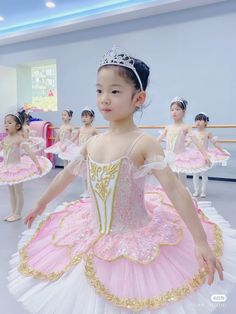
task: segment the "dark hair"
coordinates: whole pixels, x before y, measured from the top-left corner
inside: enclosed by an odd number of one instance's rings
[[[18,116],[19,114],[22,119],[24,125],[26,123],[29,124],[29,113],[28,115],[24,109],[22,110],[17,112]]]
[[[179,97],[176,97],[171,101],[170,108],[175,104],[179,105],[177,106],[180,107],[184,112],[187,109],[188,101],[184,99]]]
[[[123,77],[130,82],[132,82],[136,90],[140,90],[141,88],[140,84],[135,74],[132,69],[129,68],[118,64],[114,64],[114,65],[109,64],[107,65],[103,65],[98,69],[98,73],[99,72],[101,68],[113,66],[118,68],[119,72],[119,75]],[[146,90],[148,84],[148,80],[150,72],[150,70],[148,66],[142,61],[138,59],[130,57],[134,60],[134,64],[133,64],[138,75],[142,83],[143,90]]]
[[[209,122],[209,118],[206,114],[202,113],[200,113],[195,116],[195,121],[200,120],[201,121],[202,120],[206,122],[207,124]]]
[[[95,114],[93,110],[91,110],[93,109],[89,110],[86,109],[81,112],[81,117],[89,115],[91,118],[95,118]]]
[[[68,109],[63,110],[67,112],[69,117],[72,118],[73,114],[73,111]]]
[[[16,123],[17,124],[21,126],[16,130],[20,131],[22,129],[24,122],[24,120],[21,115],[17,112],[16,114],[8,114],[4,117],[6,117],[10,116],[14,118],[14,120]]]

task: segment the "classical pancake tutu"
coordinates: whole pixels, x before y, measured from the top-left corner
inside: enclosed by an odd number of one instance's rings
[[[4,161],[0,162],[0,185],[12,185],[16,184],[33,179],[41,177],[45,175],[51,170],[52,166],[51,162],[46,158],[41,156],[37,156],[37,158],[41,166],[42,170],[42,174],[39,174],[37,168],[34,163],[28,156],[25,155],[21,157],[21,162],[16,164],[11,164],[7,166],[2,162]]]
[[[162,189],[156,189],[145,194],[145,205],[152,218],[148,224],[136,230],[106,234],[100,234],[95,222],[93,209],[89,200],[77,201],[69,203],[65,203],[50,214],[46,214],[34,223],[33,228],[25,231],[19,244],[19,253],[14,254],[10,263],[12,268],[9,274],[9,290],[28,311],[32,313],[53,314],[129,314],[137,312],[144,314],[187,314],[204,313],[208,314],[214,310],[217,305],[211,301],[211,295],[216,294],[224,294],[229,298],[228,294],[236,280],[236,231],[231,229],[228,223],[212,207],[204,208],[207,216],[198,208],[198,213],[208,238],[209,244],[221,260],[224,267],[224,275],[225,281],[221,282],[216,274],[214,283],[209,287],[206,282],[207,275],[204,270],[199,268],[195,255],[192,237]]]
[[[170,165],[172,170],[175,172],[179,173],[183,173],[190,174],[197,173],[209,170],[210,168],[206,163],[204,158],[200,151],[190,148],[186,148],[186,150],[185,151],[181,153],[175,154],[175,158],[174,162]],[[168,156],[169,154],[173,154],[173,152],[165,151],[165,155]]]
[[[212,163],[220,163],[226,165],[229,158],[230,158],[230,154],[225,150],[224,149],[225,153],[225,154],[219,150],[215,148],[213,148],[208,150],[209,157]]]
[[[58,156],[63,160],[67,160],[70,161],[74,159],[78,154],[80,151],[80,147],[77,145],[73,143],[69,144],[71,145],[68,145],[64,151],[60,152]]]
[[[67,146],[71,144],[71,141],[70,140],[66,140],[62,142],[60,141],[59,141],[56,143],[50,146],[45,149],[44,150],[45,154],[46,153],[58,154],[66,150]]]
[[[39,137],[30,137],[28,141],[28,143],[32,151],[37,154],[38,153],[39,153],[45,148],[46,144],[45,140],[43,138]]]

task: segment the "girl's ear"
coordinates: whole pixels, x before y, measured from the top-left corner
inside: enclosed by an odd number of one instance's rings
[[[133,100],[133,103],[137,109],[138,108],[141,107],[144,103],[146,99],[146,93],[145,91],[141,91],[137,93],[136,93]]]

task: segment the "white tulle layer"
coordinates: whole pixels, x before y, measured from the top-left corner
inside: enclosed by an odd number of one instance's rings
[[[18,272],[17,267],[19,263],[19,253],[14,254],[10,263],[12,269],[9,274],[9,290],[23,305],[30,313],[51,314],[131,314],[136,312],[126,309],[117,307],[107,301],[95,293],[94,289],[89,284],[84,273],[84,262],[79,263],[69,272],[56,281],[50,282],[37,280],[31,277],[25,277]],[[236,231],[230,228],[229,223],[223,219],[212,206],[210,202],[201,202],[199,206],[209,218],[220,226],[223,232],[224,248],[224,254],[221,259],[224,269],[224,282],[220,281],[216,273],[214,283],[210,287],[206,284],[200,287],[196,292],[181,300],[158,309],[152,310],[143,310],[138,313],[142,314],[192,314],[203,313],[208,314],[213,312],[220,304],[211,302],[211,296],[217,294],[223,294],[230,298],[229,294],[233,286],[236,282]],[[31,230],[26,230],[19,244],[20,247],[29,241],[37,228],[37,221]]]

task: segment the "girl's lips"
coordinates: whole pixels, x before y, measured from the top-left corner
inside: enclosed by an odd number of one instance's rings
[[[110,109],[105,109],[105,108],[101,110],[104,112],[110,112],[112,110]]]

